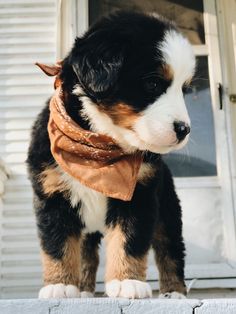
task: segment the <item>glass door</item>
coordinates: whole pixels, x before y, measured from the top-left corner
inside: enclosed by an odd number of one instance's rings
[[[207,286],[205,278],[230,278],[235,277],[236,246],[235,223],[233,212],[232,191],[229,163],[224,105],[219,98],[219,87],[222,83],[218,39],[215,0],[161,0],[157,1],[153,0],[107,0],[101,1],[91,0],[87,2],[83,1],[83,6],[87,8],[89,25],[101,16],[117,9],[140,10],[147,12],[156,12],[174,21],[192,44],[197,58],[197,70],[191,85],[186,94],[186,101],[191,120],[191,137],[189,143],[182,151],[174,152],[164,157],[174,175],[178,194],[181,200],[183,212],[184,235],[186,246],[186,275],[188,279],[199,278],[198,287]],[[148,280],[155,280],[157,276],[157,271],[151,256],[148,274]],[[102,281],[101,272],[98,279]]]

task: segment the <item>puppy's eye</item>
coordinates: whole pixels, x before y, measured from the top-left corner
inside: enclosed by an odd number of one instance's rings
[[[146,82],[145,86],[147,90],[152,91],[156,89],[157,87],[157,82],[155,81],[148,81],[150,82]]]
[[[151,78],[146,78],[143,82],[143,86],[145,93],[151,97],[158,97],[164,93],[165,93],[168,87],[170,86],[171,82],[169,81],[164,80],[163,78],[157,77],[149,77]]]
[[[156,93],[160,87],[160,83],[156,80],[154,79],[150,79],[152,80],[146,80],[144,83],[144,87],[147,92],[152,93]]]

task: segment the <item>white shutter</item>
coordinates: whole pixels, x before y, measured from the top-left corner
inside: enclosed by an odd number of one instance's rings
[[[41,283],[41,267],[38,240],[36,233],[35,221],[32,204],[32,194],[30,184],[27,178],[25,161],[28,147],[31,126],[36,116],[47,99],[53,91],[53,80],[47,77],[33,64],[37,61],[51,63],[56,60],[56,0],[0,0],[0,156],[9,168],[11,174],[5,185],[5,192],[3,196],[3,203],[0,209],[0,298],[8,298],[35,297]]]

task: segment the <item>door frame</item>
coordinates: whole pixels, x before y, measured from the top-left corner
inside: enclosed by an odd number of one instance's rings
[[[217,2],[216,0],[204,0],[204,19],[206,44],[208,48],[208,55],[211,55],[208,59],[209,65],[209,71],[214,120],[215,124],[216,149],[217,165],[219,183],[221,187],[224,207],[222,213],[224,225],[223,226],[226,250],[225,254],[230,264],[236,262],[236,232],[235,225],[234,206],[231,167],[229,152],[230,152],[228,139],[231,133],[227,126],[227,103],[225,97],[223,100],[223,110],[220,110],[220,102],[217,84],[220,83],[223,87],[225,83],[222,76],[219,37],[218,27]]]
[[[231,171],[231,175],[233,194],[234,210],[235,224],[236,222],[236,103],[230,101],[230,94],[236,94],[236,87],[235,83],[236,79],[236,14],[235,16],[236,8],[236,0],[227,0],[228,6],[225,6],[225,0],[216,0],[216,4],[218,19],[219,39],[220,45],[222,74],[224,83],[224,94],[225,108],[228,132],[228,142],[230,162]]]

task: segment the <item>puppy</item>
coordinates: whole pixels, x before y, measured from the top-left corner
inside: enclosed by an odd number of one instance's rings
[[[103,236],[106,247],[106,261],[105,290],[108,297],[144,298],[151,297],[152,292],[149,284],[145,282],[148,250],[153,248],[159,273],[160,285],[160,296],[170,298],[184,298],[186,294],[184,279],[184,246],[182,234],[181,208],[168,167],[162,160],[161,155],[183,147],[187,143],[190,130],[190,121],[186,108],[182,89],[192,78],[195,66],[195,58],[190,44],[179,32],[174,25],[159,16],[138,13],[118,12],[102,19],[92,26],[81,38],[77,38],[71,51],[57,68],[56,93],[38,116],[33,128],[27,163],[34,192],[34,204],[42,254],[44,285],[39,294],[39,298],[82,297],[94,295],[96,274],[99,262],[98,251],[100,241]]]

